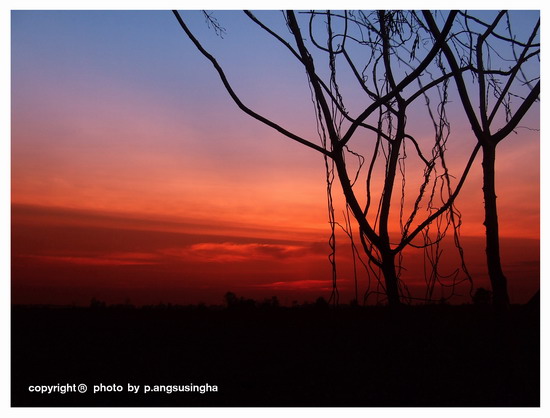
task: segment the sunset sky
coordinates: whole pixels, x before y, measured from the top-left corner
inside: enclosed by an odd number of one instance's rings
[[[13,11],[12,15],[11,108],[12,302],[21,303],[88,304],[92,296],[113,303],[222,303],[225,291],[259,299],[276,295],[284,304],[330,296],[331,279],[323,156],[286,138],[242,113],[228,96],[211,65],[193,48],[170,11]],[[223,39],[215,35],[199,14],[182,12],[198,35],[223,64],[235,88],[249,106],[304,137],[318,141],[309,90],[303,70],[284,48],[279,47],[238,12],[217,12],[216,17],[228,30]],[[539,124],[539,107],[537,103],[521,125],[532,129],[519,129],[498,146],[497,185],[504,271],[508,275],[512,302],[524,302],[539,288]],[[480,155],[457,203],[463,215],[462,237],[474,287],[488,287],[484,256]],[[451,166],[462,167],[475,141],[463,116],[457,114],[450,141]],[[349,243],[339,234],[340,301],[347,302],[355,297]],[[406,280],[413,291],[423,292],[422,262],[410,250],[405,254]],[[265,21],[284,29],[279,12],[259,13]],[[366,273],[359,270],[360,292],[366,291]],[[538,11],[522,15],[527,22],[537,21]],[[335,184],[335,195],[340,195],[339,185]]]

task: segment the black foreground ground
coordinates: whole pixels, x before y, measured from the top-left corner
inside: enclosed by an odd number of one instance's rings
[[[466,305],[410,307],[396,313],[380,307],[335,309],[326,307],[221,309],[178,307],[131,308],[126,307],[89,308],[67,307],[12,307],[11,397],[13,406],[348,406],[375,407],[422,406],[540,406],[539,310],[530,306],[514,306],[508,315],[498,317],[487,307]],[[144,385],[207,385],[218,387],[218,392],[143,393]],[[59,387],[87,385],[86,393],[72,392],[60,394]],[[29,391],[41,385],[58,388],[50,394]],[[141,385],[138,393],[128,393],[128,384]],[[94,394],[94,384],[108,388]],[[121,392],[107,391],[120,384]]]

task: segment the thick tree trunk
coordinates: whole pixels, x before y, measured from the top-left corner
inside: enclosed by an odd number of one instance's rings
[[[495,157],[496,145],[491,143],[483,144],[483,159],[482,163],[483,171],[483,190],[485,209],[486,249],[487,264],[493,293],[493,304],[497,310],[507,310],[509,306],[509,299],[507,287],[507,280],[502,270],[500,254],[499,237],[499,229],[495,188]]]
[[[337,169],[338,175],[346,201],[359,225],[361,230],[373,244],[381,255],[382,260],[376,263],[379,263],[384,277],[386,292],[388,299],[388,304],[393,307],[401,305],[400,301],[397,276],[395,265],[395,253],[391,249],[387,232],[386,231],[384,239],[375,234],[368,222],[364,213],[356,198],[347,173],[346,166],[341,150],[339,151],[334,151],[333,158]],[[368,257],[369,251],[365,250]],[[392,193],[390,188],[388,193]]]
[[[402,304],[401,303],[399,294],[398,281],[395,265],[395,254],[389,251],[382,253],[382,263],[381,267],[384,277],[386,290],[386,294],[388,299],[388,305],[391,307],[396,307]]]

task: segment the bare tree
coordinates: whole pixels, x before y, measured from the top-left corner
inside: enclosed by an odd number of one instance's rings
[[[458,12],[448,12],[442,29],[435,37],[421,14],[401,11],[347,12],[304,12],[298,15],[292,10],[283,13],[289,34],[277,33],[250,12],[245,11],[246,16],[260,29],[267,32],[303,66],[311,92],[319,139],[315,140],[303,138],[245,105],[232,86],[224,70],[216,58],[210,54],[189,28],[179,13],[173,11],[183,30],[199,51],[212,63],[229,95],[241,110],[289,138],[322,154],[325,160],[329,206],[329,218],[332,228],[331,247],[334,243],[335,216],[332,201],[332,180],[337,177],[345,197],[347,210],[357,222],[359,236],[367,261],[364,265],[376,274],[380,272],[384,280],[379,282],[390,306],[398,306],[407,295],[406,287],[401,278],[403,250],[409,246],[435,249],[428,289],[443,277],[437,268],[440,253],[439,244],[450,228],[454,234],[457,247],[461,250],[459,240],[460,214],[453,205],[465,181],[480,146],[475,146],[454,186],[445,159],[446,146],[450,131],[446,110],[449,81],[453,74],[445,71],[441,57]],[[407,118],[413,108],[423,107],[424,125],[433,126],[433,140],[418,141]],[[342,95],[343,86],[350,78],[356,90],[362,92],[364,107],[353,113]],[[410,185],[410,170],[406,173],[408,166],[417,168],[416,182]],[[351,224],[346,221],[345,232],[353,238]],[[458,274],[454,274],[449,285],[454,289]],[[336,273],[333,263],[333,283],[336,291]],[[375,180],[376,176],[382,178],[379,185]]]
[[[495,179],[495,162],[497,145],[517,129],[520,122],[538,99],[540,92],[540,71],[539,67],[540,51],[539,35],[540,19],[535,22],[528,22],[533,26],[521,28],[525,33],[524,40],[519,37],[513,23],[509,12],[505,11],[490,12],[460,12],[456,27],[446,35],[447,40],[443,49],[450,71],[453,75],[464,110],[483,153],[483,190],[485,214],[486,246],[487,263],[493,294],[493,303],[499,309],[506,309],[509,304],[507,280],[502,268],[499,241],[499,225],[497,209]],[[432,12],[424,11],[424,16],[434,39],[440,39],[444,29],[440,30]],[[469,87],[465,79],[469,73],[474,83],[474,88]]]

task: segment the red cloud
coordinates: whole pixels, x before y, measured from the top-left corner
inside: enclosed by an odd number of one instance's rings
[[[301,257],[311,253],[310,247],[298,245],[268,244],[262,243],[237,243],[233,242],[213,243],[206,242],[191,245],[182,249],[166,249],[161,252],[166,255],[186,258],[188,257],[209,262],[242,262],[252,260],[264,260],[283,259],[293,257]]]

